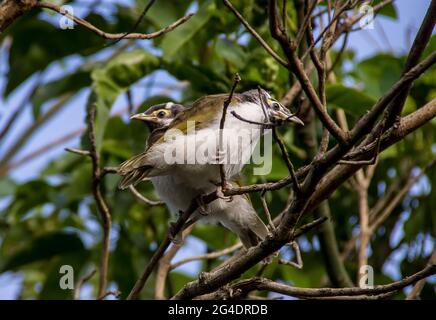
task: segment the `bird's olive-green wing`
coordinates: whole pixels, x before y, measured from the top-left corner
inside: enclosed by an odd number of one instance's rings
[[[222,113],[224,103],[228,97],[228,94],[217,94],[203,97],[197,100],[187,109],[177,115],[168,128],[156,130],[149,139],[149,148],[158,141],[161,142],[166,131],[170,129],[177,129],[184,133],[186,133],[188,129],[188,122],[194,122],[196,131],[208,126],[215,117]],[[241,102],[242,98],[240,94],[234,94],[231,104]]]

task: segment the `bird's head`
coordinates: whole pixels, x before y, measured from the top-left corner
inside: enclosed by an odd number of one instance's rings
[[[174,102],[168,102],[152,106],[145,111],[131,116],[130,119],[134,119],[142,121],[146,124],[151,131],[162,128],[168,127],[173,120],[181,111],[185,109],[183,105],[172,103]]]
[[[282,104],[271,96],[268,92],[263,89],[259,88],[258,91],[259,98],[261,99],[261,102],[265,108],[269,119],[273,123],[279,124],[288,123],[294,123],[305,126],[304,125],[303,121],[298,118],[295,114],[291,113],[288,108],[287,108]]]

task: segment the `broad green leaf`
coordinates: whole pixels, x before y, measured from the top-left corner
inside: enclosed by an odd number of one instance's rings
[[[70,179],[66,185],[64,191],[68,201],[72,201],[82,199],[86,195],[90,193],[91,189],[92,181],[91,182],[92,176],[92,166],[89,160],[85,158],[81,164],[82,165],[77,166],[70,176]]]
[[[153,4],[153,5],[149,10],[145,18],[150,21],[155,25],[156,29],[161,29],[171,24],[180,18],[184,13],[187,9],[190,4],[190,1],[182,0],[172,0],[170,1],[159,1]],[[148,4],[148,0],[138,0],[138,6],[142,9]]]
[[[12,179],[8,178],[3,178],[1,179],[0,180],[0,197],[13,195],[16,189],[16,185],[14,181]]]
[[[88,63],[83,65],[75,72],[71,74],[62,76],[61,78],[51,81],[38,87],[31,99],[33,110],[34,118],[38,118],[40,114],[42,104],[50,100],[69,92],[76,92],[83,88],[88,86],[91,84],[91,80],[90,73],[95,66],[96,68],[97,63]]]
[[[68,254],[85,250],[84,246],[80,238],[75,233],[55,232],[38,237],[27,243],[22,245],[22,249],[8,256],[2,267],[0,268],[1,272],[8,270],[15,270],[20,267],[37,261],[46,260],[59,255]]]
[[[158,68],[160,63],[158,58],[143,50],[137,49],[129,52],[122,53],[110,61],[107,65],[102,68],[96,69],[93,71],[91,76],[93,81],[94,91],[108,109],[111,107],[116,98],[130,86],[139,80]]]
[[[378,54],[370,58],[362,61],[357,64],[354,70],[354,73],[359,80],[363,81],[365,88],[365,92],[373,98],[377,99],[390,89],[395,82],[399,80],[403,69],[403,59],[387,54]]]
[[[188,21],[181,26],[176,29],[172,32],[167,34],[163,40],[161,45],[164,55],[165,60],[173,60],[180,49],[186,44],[193,39],[194,36],[205,28],[207,23],[210,19],[214,10],[216,10],[216,4],[212,1],[205,1],[200,7],[197,13]]]
[[[377,14],[392,18],[393,19],[398,19],[398,15],[397,13],[396,6],[395,5],[391,3],[392,4],[385,5],[382,9],[375,13]],[[382,0],[375,0],[372,4],[372,6],[376,6],[378,4],[382,2]]]
[[[121,299],[125,299],[128,295],[130,291],[133,287],[137,279],[137,272],[135,269],[133,252],[131,245],[128,240],[128,236],[125,234],[126,230],[122,230],[123,234],[118,239],[116,248],[111,256],[111,265],[110,272],[111,278],[118,283],[118,289],[121,293]]]
[[[212,70],[208,68],[201,66],[197,66],[187,61],[183,61],[179,62],[163,62],[168,71],[178,79],[181,80],[188,80],[195,91],[202,95],[207,94],[220,93],[228,91],[231,85],[229,79],[232,79],[216,73]]]
[[[361,115],[373,105],[376,101],[362,92],[354,88],[346,87],[342,85],[329,85],[326,89],[327,102],[334,107],[341,108],[351,115],[357,116]]]
[[[8,96],[11,92],[31,75],[36,72],[42,70],[52,63],[70,55],[77,54],[84,56],[92,54],[99,50],[104,41],[101,37],[91,34],[86,29],[77,27],[70,30],[63,30],[49,22],[37,19],[33,13],[20,18],[20,23],[13,24],[7,31],[6,34],[12,36],[13,40],[9,53],[9,63],[10,69],[8,73],[8,80],[4,96]],[[108,29],[106,20],[98,15],[92,14],[84,18],[88,21],[104,29]]]
[[[122,53],[111,60],[108,64],[101,68],[94,69],[91,76],[93,82],[92,91],[88,99],[87,110],[89,111],[92,105],[96,105],[97,112],[96,119],[95,130],[97,149],[100,150],[107,122],[109,118],[110,109],[119,95],[124,92],[133,84],[142,78],[146,76],[159,67],[160,63],[159,59],[151,54],[143,50],[137,49],[132,51]],[[83,142],[82,145],[88,145]]]
[[[234,43],[225,39],[218,39],[215,46],[215,49],[218,56],[234,65],[236,68],[240,69],[244,68],[245,64],[247,60],[247,56],[240,46],[235,45]]]
[[[84,265],[89,256],[89,252],[85,250],[79,250],[71,253],[63,254],[54,258],[50,263],[46,278],[41,291],[39,294],[38,299],[47,300],[62,300],[66,299],[70,300],[73,299],[74,289],[61,289],[60,284],[61,279],[65,274],[60,272],[62,266],[71,266],[73,270],[73,279],[72,279],[74,286],[76,285]]]
[[[26,214],[32,209],[37,208],[41,206],[49,201],[49,193],[51,186],[46,182],[42,180],[34,180],[17,186],[12,203],[8,206],[7,211],[9,218],[13,220],[10,221],[18,221]],[[36,189],[39,192],[35,192]]]

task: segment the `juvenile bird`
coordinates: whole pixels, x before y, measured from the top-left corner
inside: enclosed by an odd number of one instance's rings
[[[219,146],[218,139],[224,141],[225,151],[224,169],[226,177],[230,180],[239,174],[243,167],[248,161],[260,137],[264,131],[264,123],[285,122],[292,122],[302,124],[302,122],[286,108],[274,99],[264,90],[251,90],[240,94],[234,94],[231,102],[228,106],[224,130],[220,131],[220,121],[222,116],[224,103],[228,98],[228,94],[211,95],[199,99],[189,108],[179,113],[169,125],[167,130],[158,130],[153,138],[152,145],[144,152],[122,163],[119,167],[119,172],[123,177],[119,188],[124,189],[130,185],[134,185],[145,178],[166,175],[171,175],[179,183],[196,191],[197,196],[215,191],[221,196],[219,187],[221,179],[219,162],[223,159]]]
[[[268,233],[268,230],[252,206],[248,196],[244,195],[233,196],[231,201],[226,201],[222,199],[217,199],[208,205],[208,209],[211,213],[206,216],[202,215],[198,210],[192,214],[185,226],[189,226],[201,218],[206,222],[213,222],[220,223],[233,232],[238,235],[245,248],[257,245],[259,241],[264,239]],[[182,184],[171,175],[165,175],[150,178],[157,192],[161,198],[168,206],[174,215],[187,208],[192,200],[197,194],[196,190]],[[151,131],[147,144],[149,148],[155,139],[155,135],[159,135],[166,130],[171,122],[184,108],[182,105],[170,102],[153,106],[144,112],[132,116],[131,119],[135,119],[143,121]],[[233,186],[238,185],[233,180],[229,183]]]

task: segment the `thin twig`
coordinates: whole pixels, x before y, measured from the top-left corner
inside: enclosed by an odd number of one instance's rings
[[[166,281],[168,276],[168,274],[171,269],[171,262],[177,253],[183,246],[183,239],[193,230],[193,225],[192,225],[184,230],[183,229],[182,239],[180,242],[174,243],[171,247],[166,253],[159,261],[158,267],[156,275],[155,286],[155,291],[154,295],[155,299],[160,300],[165,299],[165,295],[164,293],[166,285]]]
[[[78,149],[74,148],[70,148],[68,147],[64,149],[65,151],[73,153],[78,155],[85,156],[90,156],[90,152],[91,151]]]
[[[250,25],[246,20],[233,6],[228,0],[223,0],[224,3],[234,14],[259,43],[275,60],[285,67],[288,68],[288,63],[277,54],[266,42]]]
[[[108,279],[109,247],[111,220],[111,216],[109,208],[102,194],[100,187],[101,178],[100,157],[97,151],[94,123],[95,123],[96,111],[96,105],[92,104],[89,111],[88,120],[88,134],[90,145],[89,156],[91,157],[93,174],[92,175],[92,191],[102,220],[103,234],[102,254],[101,259],[98,293],[98,299],[103,298],[106,293]]]
[[[278,283],[266,278],[253,278],[241,281],[231,286],[224,291],[220,290],[216,291],[215,294],[209,296],[208,299],[223,299],[228,297],[227,294],[230,290],[234,293],[233,298],[235,299],[248,293],[255,290],[264,291],[275,292],[290,296],[308,299],[317,298],[334,297],[338,298],[356,297],[362,298],[366,296],[374,297],[390,293],[392,294],[402,289],[407,286],[436,273],[436,265],[431,265],[426,267],[422,270],[410,276],[398,281],[385,285],[379,285],[372,288],[361,288],[357,287],[347,288],[302,288],[294,287],[284,284]]]
[[[109,46],[114,45],[123,39],[124,39],[130,34],[136,30],[139,25],[143,20],[145,16],[153,4],[154,4],[155,0],[149,0],[149,1],[145,7],[141,14],[138,18],[134,25],[129,32],[127,32],[121,37],[116,40],[110,44],[109,45]],[[130,90],[127,91],[128,97],[130,94]],[[130,106],[132,105],[130,104],[129,104]]]
[[[262,192],[260,198],[263,209],[265,214],[267,218],[268,224],[269,229],[270,227],[270,231],[275,231],[275,226],[271,216],[270,209],[269,211],[268,205],[265,198],[266,192]]]
[[[62,10],[59,6],[49,3],[38,2],[34,5],[37,7],[49,9],[57,12],[67,17],[72,20],[76,23],[89,30],[101,37],[105,39],[110,39],[115,40],[122,39],[152,39],[160,36],[173,30],[191,18],[194,14],[192,13],[185,16],[166,27],[158,31],[151,33],[147,34],[139,33],[108,33],[101,30],[85,20],[77,17],[67,12]]]
[[[293,249],[295,256],[295,260],[297,261],[288,261],[283,259],[279,259],[278,262],[279,264],[292,266],[298,269],[302,269],[303,267],[303,261],[301,255],[301,251],[297,241],[293,241],[287,246],[289,246]]]
[[[184,228],[186,222],[194,211],[198,208],[198,202],[194,199],[187,210],[183,212],[178,219],[176,223],[173,224],[172,228],[168,230],[165,238],[162,242],[159,247],[155,252],[139,278],[132,289],[127,298],[129,300],[136,300],[150,275],[170,244],[172,239],[176,238],[177,234]],[[205,205],[217,199],[216,191],[207,195],[202,196],[203,202]]]
[[[283,141],[276,131],[276,128],[272,128],[273,137],[277,144],[278,144],[281,151],[282,157],[284,159],[292,180],[292,186],[294,191],[297,196],[301,196],[301,189],[298,180],[296,176],[294,167],[291,160],[290,159],[285,145]]]
[[[91,279],[95,274],[98,271],[94,269],[91,272],[83,277],[81,277],[75,286],[74,291],[74,300],[79,300],[80,298],[81,289],[84,283],[85,283]]]
[[[155,206],[162,205],[165,203],[161,201],[154,201],[149,199],[144,196],[132,185],[131,186],[130,184],[129,189],[132,193],[136,199],[145,204],[148,206]]]
[[[105,293],[100,296],[99,296],[97,300],[104,300],[106,297],[111,296],[115,296],[113,297],[118,298],[121,294],[121,292],[116,290],[117,291],[109,291]]]
[[[221,250],[209,253],[203,255],[199,255],[186,258],[176,262],[171,265],[170,270],[176,269],[178,267],[182,265],[193,261],[200,260],[209,260],[219,258],[219,257],[227,255],[236,251],[242,248],[242,243],[238,242],[232,246]]]
[[[227,110],[232,101],[233,95],[238,84],[241,80],[241,78],[237,72],[235,75],[233,84],[228,98],[224,101],[222,114],[219,127],[220,132],[219,139],[219,153],[218,157],[220,157],[219,160],[220,166],[219,164],[222,191],[224,192],[227,187],[226,177],[224,164],[226,156],[222,159],[220,158],[224,155],[223,144],[223,134],[225,122],[226,118]]]
[[[247,123],[257,125],[263,126],[261,127],[266,128],[271,128],[269,127],[274,126],[274,124],[264,123],[251,120],[246,119],[238,114],[234,111],[231,111],[231,114],[239,120],[240,120]]]
[[[426,279],[422,279],[415,283],[415,284],[410,293],[407,295],[406,300],[414,300],[419,299],[420,294],[425,285],[426,281]],[[436,248],[435,248],[429,260],[427,265],[435,265],[436,263]]]
[[[66,134],[57,139],[54,140],[31,152],[16,160],[7,166],[7,171],[13,170],[26,163],[35,159],[35,158],[45,154],[47,151],[76,137],[83,133],[83,129],[79,129],[72,132]]]

